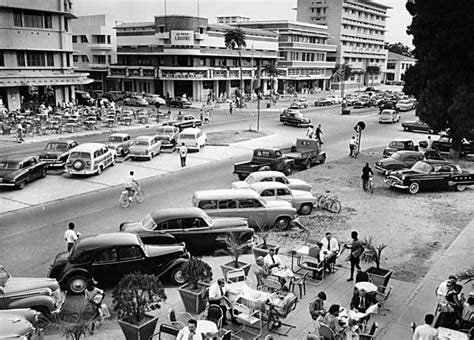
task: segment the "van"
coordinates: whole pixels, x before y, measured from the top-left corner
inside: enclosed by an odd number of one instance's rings
[[[98,175],[109,166],[114,166],[116,158],[116,151],[107,147],[106,145],[98,143],[84,143],[72,149],[66,163],[65,173],[72,175],[89,175],[94,174]]]
[[[289,202],[280,200],[276,201],[267,201],[261,197],[258,193],[250,189],[218,189],[214,190],[205,190],[194,192],[192,199],[192,205],[202,209],[208,213],[211,217],[241,217],[247,219],[249,226],[261,230],[275,228],[278,230],[283,230],[289,228],[293,222],[296,222],[297,218],[296,209],[292,207]]]
[[[194,150],[199,151],[201,147],[205,146],[207,139],[205,132],[198,128],[187,128],[179,133],[177,141],[177,147],[181,146],[184,143],[189,150]]]

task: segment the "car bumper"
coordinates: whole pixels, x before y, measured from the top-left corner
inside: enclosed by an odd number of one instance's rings
[[[39,160],[44,162],[48,164],[48,167],[63,167],[65,166],[65,162],[64,161],[60,161],[51,159],[42,159],[40,158]]]
[[[409,187],[398,182],[393,180],[394,179],[386,178],[384,181],[385,184],[391,187],[393,187],[406,190],[406,189],[410,188]]]
[[[0,182],[0,188],[1,186],[12,187],[16,185],[16,183],[6,182]]]
[[[56,296],[57,300],[56,306],[57,306],[56,310],[52,311],[51,310],[51,314],[56,315],[54,314],[59,314],[61,311],[65,301],[65,294],[63,291],[59,290],[58,296]]]
[[[66,169],[65,172],[66,174],[71,175],[90,175],[94,174],[97,170],[81,170],[77,171],[77,170]]]
[[[129,156],[131,158],[149,158],[149,154],[136,154],[130,153]]]
[[[381,172],[385,172],[388,170],[378,165],[375,165],[375,169]]]

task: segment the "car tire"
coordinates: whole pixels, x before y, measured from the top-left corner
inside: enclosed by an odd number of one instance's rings
[[[313,207],[314,206],[310,203],[305,203],[300,207],[299,211],[301,215],[307,215],[311,214]]]
[[[42,169],[40,176],[40,178],[45,178],[47,174],[47,170],[46,169]]]
[[[120,153],[123,158],[126,156],[125,150],[122,149]]]
[[[82,294],[85,291],[87,284],[88,277],[81,275],[74,275],[67,279],[67,289],[70,293],[78,295],[78,294]]]
[[[412,182],[409,186],[409,192],[412,194],[417,194],[419,191],[420,187],[418,182]]]
[[[183,285],[185,282],[185,278],[184,280],[183,275],[182,266],[179,266],[175,268],[171,271],[170,279],[171,281],[174,285]]]
[[[277,231],[282,231],[288,228],[291,224],[291,222],[289,218],[287,217],[278,217],[274,224],[274,229],[279,230]]]
[[[289,166],[286,166],[284,170],[284,174],[287,176],[291,175],[293,172],[293,168],[290,164]]]
[[[309,157],[303,164],[304,168],[306,169],[310,169],[312,164],[311,160]]]
[[[18,183],[16,186],[17,189],[20,190],[24,189],[24,188],[26,185],[27,180],[25,179],[19,182]]]
[[[404,131],[408,131],[408,128],[407,127],[403,127]]]
[[[464,191],[466,188],[466,186],[461,184],[457,184],[455,187],[456,190],[460,192]]]
[[[102,166],[99,166],[98,171],[97,169],[96,175],[99,176],[102,172],[103,168],[102,170]]]

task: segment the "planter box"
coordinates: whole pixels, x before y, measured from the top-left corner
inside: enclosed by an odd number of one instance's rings
[[[260,256],[264,257],[268,254],[270,249],[274,249],[275,250],[275,254],[278,254],[280,247],[275,245],[267,244],[267,248],[263,248],[263,243],[255,245],[253,248],[252,248],[255,259],[256,259]]]
[[[227,273],[232,270],[241,269],[243,269],[245,273],[246,276],[248,276],[250,271],[251,265],[243,262],[238,261],[238,268],[234,267],[234,261],[231,261],[231,262],[221,265],[221,269],[224,277],[227,281]]]
[[[154,317],[148,316],[149,320],[146,321],[140,325],[131,324],[122,320],[118,320],[118,322],[126,339],[129,340],[149,340],[154,333],[158,319],[158,317]]]
[[[369,276],[370,280],[374,285],[379,286],[387,287],[388,284],[392,274],[393,274],[393,270],[382,269],[382,268],[378,269],[375,267],[370,267],[366,272]]]
[[[190,284],[187,283],[182,286],[178,288],[179,293],[183,302],[186,312],[193,314],[198,314],[202,313],[205,309],[208,301],[209,293],[209,285],[201,283],[199,284],[201,289],[197,291],[189,289]]]

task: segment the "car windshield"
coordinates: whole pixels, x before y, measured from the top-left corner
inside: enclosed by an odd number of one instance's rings
[[[122,137],[116,136],[110,136],[109,138],[109,142],[115,143],[119,143],[122,142]]]
[[[145,140],[137,140],[133,143],[136,145],[145,146],[149,145],[149,141]]]
[[[195,139],[195,135],[193,134],[181,134],[180,137],[180,139]]]
[[[79,152],[75,151],[77,152],[73,152],[70,154],[70,158],[73,159],[79,158],[84,159],[89,159],[90,157],[90,153],[84,152]]]
[[[392,154],[391,158],[397,160],[398,160],[402,159],[402,155],[399,153],[396,153]]]
[[[162,134],[160,135],[168,134],[172,134],[173,130],[172,129],[160,128],[158,129],[157,130],[157,134]]]
[[[67,149],[67,145],[65,144],[54,143],[50,143],[46,146],[45,150],[53,150],[66,151]]]
[[[431,165],[423,161],[419,161],[413,165],[412,170],[418,171],[420,172],[427,173],[431,171],[432,167]]]
[[[157,226],[151,215],[152,214],[147,214],[142,220],[141,222],[143,226],[144,229],[149,231],[154,230]]]
[[[0,161],[0,170],[11,170],[18,169],[20,168],[19,163],[15,162],[5,161]]]
[[[400,149],[404,149],[404,143],[400,142],[391,142],[389,145],[390,148]]]

